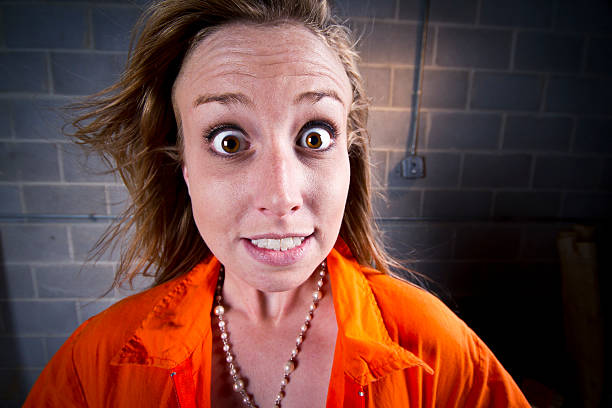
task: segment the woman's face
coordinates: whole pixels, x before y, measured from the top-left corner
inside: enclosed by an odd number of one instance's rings
[[[202,41],[184,62],[174,87],[173,98],[184,136],[184,177],[189,190],[195,221],[202,237],[215,256],[225,265],[226,272],[263,291],[283,291],[293,289],[305,281],[334,246],[341,224],[349,186],[350,172],[347,148],[347,118],[352,98],[350,82],[339,59],[322,40],[303,27],[287,24],[274,27],[235,24],[226,26]]]

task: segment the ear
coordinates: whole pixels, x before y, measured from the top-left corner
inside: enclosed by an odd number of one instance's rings
[[[189,194],[190,192],[189,179],[188,172],[186,164],[184,164],[183,163],[182,168],[183,177],[188,189]]]

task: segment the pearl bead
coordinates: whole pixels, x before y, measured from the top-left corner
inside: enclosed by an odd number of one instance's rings
[[[220,328],[224,328],[226,324],[226,322],[222,320],[221,319],[218,323],[218,325]]]
[[[317,282],[317,285],[320,289],[324,284],[323,279],[319,279]]]
[[[222,316],[224,313],[224,307],[220,305],[219,305],[215,307],[214,311],[215,315],[220,316]]]
[[[314,301],[318,301],[320,300],[322,296],[322,292],[320,291],[315,291],[312,296]]]
[[[233,356],[231,354],[227,354],[226,358],[226,362],[231,363],[233,360]]]
[[[287,374],[289,374],[293,372],[295,368],[295,366],[294,362],[290,360],[290,361],[287,362],[284,367],[284,372]]]
[[[308,328],[305,324],[303,325],[302,325],[300,329],[302,333],[305,333],[308,329]]]
[[[299,352],[297,348],[294,348],[291,353],[292,358],[293,358],[297,357],[298,353]]]
[[[244,388],[244,382],[242,379],[238,379],[238,380],[234,382],[233,387],[234,391],[238,392]]]
[[[230,350],[230,348],[229,344],[224,344],[223,349],[226,352]]]
[[[299,346],[302,344],[303,340],[303,336],[301,335],[299,335],[296,339],[296,345]]]
[[[309,309],[310,311],[314,311],[316,309],[316,305],[317,304],[314,303],[310,304]]]
[[[307,314],[305,320],[306,322],[310,322],[312,320],[312,316],[311,314]]]
[[[222,335],[220,336],[222,340],[227,340],[228,336],[229,335],[225,332],[220,334]]]
[[[281,386],[285,387],[288,383],[288,378],[286,377],[282,379],[281,382]]]
[[[243,397],[243,403],[248,404],[250,404],[250,398],[248,396],[244,396],[246,397]]]
[[[277,394],[276,399],[278,401],[280,401],[283,397],[284,399],[285,393],[283,391],[281,391]]]
[[[235,368],[231,368],[233,369],[230,369],[230,374],[231,376],[235,376],[237,373],[236,369]]]

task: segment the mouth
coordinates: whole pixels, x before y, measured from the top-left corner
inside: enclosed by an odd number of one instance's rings
[[[251,239],[250,242],[255,246],[259,248],[272,250],[279,251],[286,251],[294,248],[300,246],[303,242],[305,238],[304,236],[291,236],[278,239],[274,238],[269,238]]]
[[[312,244],[311,239],[315,233],[306,234],[298,233],[290,233],[286,234],[268,234],[249,237],[242,239],[245,245],[245,249],[258,261],[269,265],[278,266],[287,266],[295,263],[301,260],[305,255]]]

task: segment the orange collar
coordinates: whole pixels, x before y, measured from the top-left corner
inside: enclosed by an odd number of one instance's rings
[[[343,342],[344,372],[362,386],[380,378],[393,371],[420,365],[430,375],[434,371],[421,359],[392,340],[384,324],[381,312],[366,278],[344,242],[340,238],[327,258],[327,262],[339,332],[339,340]],[[211,322],[210,315],[220,264],[216,258],[210,257],[187,274],[169,283],[168,289],[129,339],[111,361],[111,365],[143,365],[171,369],[187,359],[197,347],[211,335]]]

